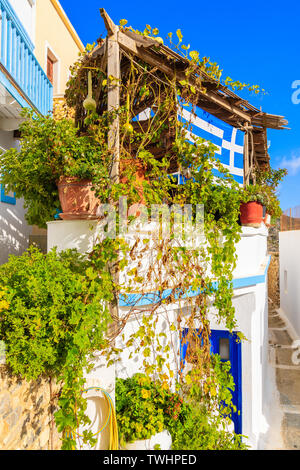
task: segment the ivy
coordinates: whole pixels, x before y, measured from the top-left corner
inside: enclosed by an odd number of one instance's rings
[[[119,224],[119,197],[126,197],[128,206],[142,202],[148,215],[152,204],[176,206],[203,204],[205,211],[203,240],[191,248],[175,242],[174,224],[169,236],[143,237],[137,232],[129,241],[120,236],[115,240],[105,239],[97,243],[86,259],[72,251],[59,254],[54,251],[45,256],[33,249],[18,258],[11,257],[8,263],[0,268],[0,333],[7,346],[7,361],[14,373],[33,379],[45,374],[58,380],[62,386],[56,420],[59,431],[63,433],[63,448],[70,449],[75,445],[74,434],[78,426],[90,422],[85,415],[86,403],[80,393],[84,384],[84,369],[88,369],[93,351],[101,350],[109,365],[120,360],[120,352],[127,350],[129,359],[135,357],[145,375],[123,381],[117,380],[117,411],[122,440],[145,438],[167,427],[171,431],[174,449],[221,449],[242,448],[241,438],[224,428],[234,409],[232,402],[233,382],[228,365],[222,365],[220,359],[210,354],[210,316],[213,312],[217,322],[231,331],[237,328],[233,302],[233,274],[236,264],[236,247],[241,235],[239,220],[240,204],[256,194],[258,187],[241,188],[216,157],[216,146],[199,138],[189,139],[189,123],[178,120],[178,106],[190,106],[192,114],[200,92],[205,94],[198,68],[219,84],[258,93],[259,87],[222,77],[222,71],[216,63],[184,44],[182,32],[178,29],[174,43],[172,34],[167,35],[171,46],[186,58],[185,79],[178,83],[161,72],[157,73],[146,63],[123,50],[122,59],[127,65],[120,81],[120,108],[106,113],[108,84],[116,80],[107,76],[100,57],[93,57],[91,44],[71,69],[66,96],[68,106],[75,109],[75,121],[28,115],[21,127],[21,151],[11,150],[0,156],[1,182],[25,200],[28,221],[43,227],[59,207],[56,183],[61,175],[91,179],[99,201],[114,205]],[[156,301],[143,313],[134,301],[125,312],[109,317],[108,308],[115,311],[120,294],[157,292]],[[116,182],[109,178],[114,156],[107,143],[110,126],[117,117],[120,130],[120,179]],[[279,172],[257,177],[257,183],[276,213],[279,206],[273,188],[283,175]],[[87,113],[83,104],[88,93],[88,75],[91,79],[97,110]],[[178,337],[185,327],[189,330],[181,342],[187,345],[187,360],[185,365],[179,358]],[[158,29],[147,25],[143,32],[134,32],[162,42]],[[126,338],[124,330],[131,319],[137,320],[138,328]],[[146,123],[136,119],[137,109],[151,111]],[[170,175],[177,172],[185,177],[185,185],[179,185]],[[84,431],[84,441],[94,443],[90,432]],[[108,320],[113,320],[113,326],[105,337]],[[123,18],[119,27],[132,29]],[[191,86],[189,78],[192,74],[197,77]],[[150,252],[152,261],[144,266]],[[215,170],[222,176],[217,180]]]
[[[110,316],[105,303],[111,300],[111,289],[105,276],[99,276],[94,270],[89,261],[75,251],[70,250],[58,254],[54,249],[45,256],[35,248],[31,248],[20,257],[10,256],[8,263],[0,267],[0,283],[1,289],[0,306],[0,336],[6,346],[6,363],[14,374],[29,380],[34,380],[42,376],[55,379],[62,387],[58,401],[59,409],[55,416],[58,431],[63,434],[63,449],[72,449],[76,444],[74,438],[77,427],[90,422],[84,413],[86,402],[80,395],[85,381],[84,370],[90,368],[91,355],[95,349],[101,349],[103,342]]]

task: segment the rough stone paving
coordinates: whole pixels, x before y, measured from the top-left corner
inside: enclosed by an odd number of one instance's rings
[[[300,450],[300,367],[292,363],[291,357],[294,350],[291,347],[293,341],[289,335],[286,325],[280,316],[273,304],[269,310],[269,337],[270,355],[272,364],[275,369],[277,387],[279,394],[279,408],[278,412],[282,413],[281,434],[283,445],[283,449],[288,450]]]

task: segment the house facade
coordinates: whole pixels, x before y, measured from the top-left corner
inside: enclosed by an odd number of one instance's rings
[[[298,206],[285,211],[281,218],[281,230],[279,234],[279,251],[280,273],[280,307],[281,313],[289,327],[289,332],[292,339],[298,343],[295,347],[299,347],[300,331],[300,317],[299,313],[300,305],[299,276],[299,271],[300,251],[299,247],[300,237],[300,208]]]
[[[20,112],[24,108],[30,108],[39,113],[45,115],[53,110],[53,98],[63,95],[70,67],[76,59],[78,53],[84,49],[80,40],[58,1],[52,0],[1,0],[0,5],[1,25],[0,32],[1,44],[0,73],[0,144],[1,152],[13,147],[18,148],[18,129],[21,122]],[[26,222],[23,201],[15,199],[14,194],[6,194],[5,188],[1,187],[0,208],[0,263],[6,262],[9,254],[21,254],[28,246],[31,240],[41,245],[45,244],[45,232],[29,226]]]
[[[212,306],[209,315],[211,334],[211,352],[220,354],[222,360],[230,362],[235,385],[233,400],[238,411],[231,417],[235,431],[246,436],[245,440],[252,449],[263,448],[269,427],[267,408],[271,405],[268,387],[268,307],[267,276],[269,261],[267,250],[268,230],[263,221],[259,227],[242,227],[241,239],[236,246],[237,263],[233,276],[233,301],[237,323],[234,331],[230,334],[224,323],[219,322]],[[195,137],[201,137],[217,146],[216,156],[240,186],[249,184],[254,165],[261,166],[268,165],[267,127],[282,129],[286,123],[280,116],[269,115],[258,110],[226,88],[212,83],[204,73],[202,79],[208,83],[206,94],[200,92],[195,113],[191,113],[188,108],[178,108],[178,120],[188,122],[187,138],[191,143]],[[94,369],[87,375],[87,387],[100,386],[114,396],[115,377],[126,378],[143,371],[143,359],[128,342],[133,333],[138,331],[143,314],[154,312],[157,316],[156,335],[165,337],[165,347],[170,343],[176,352],[172,368],[176,371],[175,361],[187,364],[186,349],[183,339],[189,326],[185,321],[188,316],[188,305],[179,305],[175,297],[172,302],[162,302],[170,289],[158,294],[149,285],[146,295],[133,288],[132,293],[120,294],[118,309],[120,318],[129,318],[122,332],[116,340],[116,346],[121,352],[120,361],[108,368],[102,359],[95,357]],[[134,60],[141,60],[170,77],[174,77],[174,68],[179,81],[186,64],[180,55],[161,44],[158,48],[156,41],[136,34],[129,29],[117,30],[104,11],[103,17],[108,31],[108,38],[98,45],[89,57],[93,67],[101,66],[114,71],[114,76],[122,77],[123,66],[125,76],[130,56]],[[81,220],[62,220],[48,222],[48,251],[56,246],[60,250],[75,248],[84,253],[90,252],[101,237],[101,222]],[[117,39],[118,46],[123,53],[123,60],[118,71],[116,63],[107,58],[107,42],[111,36]],[[96,432],[107,410],[93,404],[92,399],[88,411]],[[136,112],[137,120],[147,122],[151,115],[151,107],[139,105]],[[96,448],[107,449],[108,436],[103,433],[99,438]],[[181,316],[181,326],[171,333],[167,326]],[[177,177],[178,184],[185,184],[185,175],[175,171],[172,175]],[[156,158],[166,154],[166,147],[155,151]],[[126,287],[126,274],[120,273],[122,281]],[[102,110],[101,94],[96,105]],[[195,294],[191,288],[187,295],[191,299]],[[247,338],[237,342],[240,332]],[[146,256],[142,263],[151,263],[151,259]],[[85,115],[79,103],[79,115]],[[142,227],[140,237],[148,228]],[[216,171],[215,178],[221,176]],[[130,317],[133,308],[135,313]]]

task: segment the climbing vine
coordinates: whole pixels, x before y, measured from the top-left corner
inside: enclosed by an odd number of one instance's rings
[[[87,170],[101,204],[111,204],[116,212],[117,238],[100,238],[86,258],[70,252],[58,254],[54,251],[45,256],[33,249],[19,258],[11,258],[8,264],[0,268],[1,293],[0,302],[1,313],[0,332],[7,345],[7,362],[14,372],[32,380],[42,374],[55,377],[62,385],[56,421],[59,431],[63,433],[63,449],[75,448],[77,428],[89,422],[85,416],[86,402],[80,393],[84,385],[84,371],[92,362],[92,353],[99,349],[109,364],[120,361],[125,352],[128,361],[137,359],[149,385],[177,397],[189,413],[178,428],[173,422],[168,425],[172,432],[174,448],[190,449],[205,448],[240,448],[241,440],[225,429],[234,410],[231,393],[235,387],[228,366],[210,354],[210,328],[211,316],[231,331],[236,328],[232,282],[236,259],[235,247],[240,238],[239,211],[244,192],[218,159],[215,145],[194,136],[190,137],[191,124],[182,117],[184,108],[194,114],[198,93],[206,91],[199,75],[194,84],[190,85],[189,76],[199,69],[222,86],[259,92],[259,88],[227,78],[222,81],[222,72],[216,64],[183,44],[181,30],[176,31],[177,43],[169,36],[170,45],[187,59],[186,80],[177,81],[127,52],[122,51],[122,76],[120,80],[108,75],[102,57],[92,55],[93,46],[89,46],[72,68],[66,96],[68,106],[75,111],[72,125],[62,115],[56,125],[49,117],[36,129],[32,121],[22,126],[23,149],[20,154],[24,159],[29,152],[32,162],[35,147],[40,147],[39,159],[48,175],[44,180],[33,165],[28,168],[40,187],[27,202],[35,223],[39,223],[36,208],[51,186],[52,200],[58,201],[55,184],[60,172],[78,173],[78,164],[83,173]],[[182,222],[181,209],[190,205],[190,237],[197,220],[194,208],[200,204],[204,206],[203,233],[190,247],[181,236],[176,236],[176,224]],[[109,176],[114,160],[114,152],[107,144],[109,128],[117,118],[120,126],[120,160],[118,181],[112,181]],[[63,134],[55,135],[55,141],[70,152],[69,159],[61,161],[58,151],[44,155],[43,125],[47,132],[47,139],[51,138],[51,129],[65,129],[72,142],[67,146]],[[169,232],[165,234],[163,223],[157,223],[155,233],[144,234],[153,206],[171,210]],[[121,233],[120,198],[126,198],[128,207],[135,207],[128,218],[133,229],[128,236]],[[112,83],[120,89],[120,107],[107,113],[107,91]],[[14,152],[14,166],[6,160],[6,184],[12,183],[12,170],[18,168],[18,154]],[[158,30],[147,25],[142,35],[156,39],[159,45],[162,41]],[[128,440],[141,432],[139,422],[134,432],[123,431]],[[179,339],[187,349],[186,361],[180,356]],[[117,313],[108,306],[117,306],[120,297],[125,304]],[[84,442],[94,443],[91,433],[85,431]],[[150,292],[152,300],[140,307],[140,299],[146,299]],[[51,174],[51,165],[56,157],[60,163]],[[195,421],[201,430],[198,440],[195,434]],[[40,131],[39,141],[35,141],[33,129]],[[127,418],[122,416],[121,422],[130,429]],[[121,20],[120,29],[126,28],[126,20]],[[27,189],[19,187],[18,197]],[[130,330],[129,325],[134,323],[139,326]],[[185,183],[178,185],[178,175]],[[47,206],[46,216],[53,210]],[[143,112],[145,119],[136,119]],[[101,165],[96,162],[101,154]],[[45,223],[44,213],[40,225]],[[76,148],[81,150],[76,158]]]

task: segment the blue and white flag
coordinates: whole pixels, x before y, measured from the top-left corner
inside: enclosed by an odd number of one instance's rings
[[[234,178],[239,184],[243,184],[243,174],[244,132],[226,123],[198,107],[195,108],[196,117],[190,110],[190,108],[178,107],[178,120],[188,124],[187,136],[189,141],[193,142],[195,137],[200,137],[214,144],[218,148],[214,156],[227,168]],[[217,170],[214,170],[217,177],[218,175]]]
[[[195,108],[196,117],[192,111],[190,106],[186,108],[178,105],[178,120],[183,123],[187,123],[187,137],[190,142],[194,143],[194,137],[200,137],[213,143],[217,148],[215,156],[233,176],[236,182],[242,185],[244,180],[243,160],[244,146],[244,132],[228,124],[198,107]],[[137,119],[141,121],[148,119],[155,113],[148,108],[138,115]],[[183,184],[185,180],[183,176],[177,173],[172,176],[178,177],[178,184]],[[217,169],[213,170],[216,177],[223,177]]]

